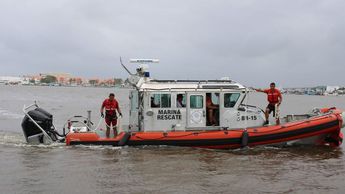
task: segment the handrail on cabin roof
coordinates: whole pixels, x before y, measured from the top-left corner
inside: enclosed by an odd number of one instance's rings
[[[161,83],[172,82],[177,82],[175,83],[182,82],[190,83],[194,82],[199,83],[205,82],[206,83],[212,82],[217,83],[237,83],[232,80],[160,80],[154,79],[152,80],[150,81],[153,82],[157,82]]]

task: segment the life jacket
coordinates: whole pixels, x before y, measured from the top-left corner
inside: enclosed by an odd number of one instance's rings
[[[281,99],[281,94],[279,90],[278,89],[274,89],[273,92],[271,89],[267,89],[264,91],[267,95],[267,100],[268,100],[270,104],[275,104],[279,102],[279,96]]]
[[[105,109],[106,117],[107,118],[111,120],[114,119],[116,119],[117,115],[116,117],[116,110],[118,107],[118,103],[115,99],[111,101],[108,99],[104,100],[104,101],[102,105]]]

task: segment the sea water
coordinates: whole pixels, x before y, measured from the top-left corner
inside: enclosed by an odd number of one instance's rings
[[[242,150],[216,150],[163,146],[125,147],[93,146],[67,146],[63,144],[43,145],[26,145],[20,124],[23,117],[22,109],[24,104],[29,105],[36,100],[42,108],[53,114],[56,128],[61,129],[67,119],[74,115],[86,115],[87,110],[92,110],[92,121],[97,124],[100,118],[99,111],[102,102],[110,92],[114,92],[119,102],[124,116],[120,123],[128,124],[128,89],[73,87],[10,86],[9,86],[0,86],[0,193],[174,193],[325,193],[343,193],[345,189],[345,166],[344,145],[338,148],[310,146],[280,148],[270,147],[253,148]],[[281,115],[305,113],[315,107],[330,107],[335,106],[345,110],[345,97],[329,96],[311,96],[283,95],[283,102],[281,106]],[[261,93],[251,93],[246,104],[256,105],[264,109],[266,105],[266,96]]]

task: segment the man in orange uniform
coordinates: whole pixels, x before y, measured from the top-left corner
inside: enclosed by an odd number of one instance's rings
[[[269,89],[262,90],[260,89],[255,89],[256,91],[266,93],[267,95],[267,99],[269,103],[267,107],[265,113],[266,121],[265,125],[269,123],[268,118],[269,118],[269,114],[273,111],[273,115],[275,118],[276,110],[276,104],[278,108],[280,105],[282,101],[282,97],[281,92],[277,89],[275,88],[275,84],[276,83],[272,82]],[[276,124],[279,125],[280,123],[280,119],[278,118],[280,117],[276,118]]]
[[[122,114],[117,101],[115,98],[115,97],[114,93],[110,93],[109,96],[109,98],[104,100],[101,107],[100,111],[101,113],[101,117],[104,118],[104,114],[103,111],[105,108],[105,121],[107,126],[105,127],[107,128],[106,133],[106,137],[109,138],[110,134],[110,130],[111,124],[114,131],[114,137],[118,136],[117,135],[117,126],[116,128],[117,122],[117,118],[116,109],[119,114],[122,118]]]

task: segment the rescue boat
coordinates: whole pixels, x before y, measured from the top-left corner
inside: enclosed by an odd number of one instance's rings
[[[344,126],[345,113],[335,107],[322,109],[314,108],[311,112],[298,115],[287,115],[281,119],[280,125],[265,125],[264,111],[258,107],[247,105],[243,103],[250,90],[239,83],[229,79],[211,80],[155,80],[150,77],[146,63],[158,62],[159,60],[137,59],[130,62],[142,63],[135,74],[131,73],[121,62],[122,65],[131,76],[125,82],[131,86],[130,96],[129,124],[120,126],[121,131],[117,137],[106,138],[102,129],[95,127],[91,120],[90,111],[88,117],[76,116],[71,118],[67,121],[62,133],[58,133],[53,124],[53,116],[35,103],[23,109],[25,116],[22,123],[23,132],[28,143],[37,143],[64,142],[68,145],[97,145],[130,146],[157,145],[180,146],[219,149],[229,149],[245,147],[252,147],[262,145],[281,145],[296,144],[337,146],[341,145],[343,137],[341,130]],[[214,111],[210,111],[206,104],[207,99],[211,101],[216,108]]]

